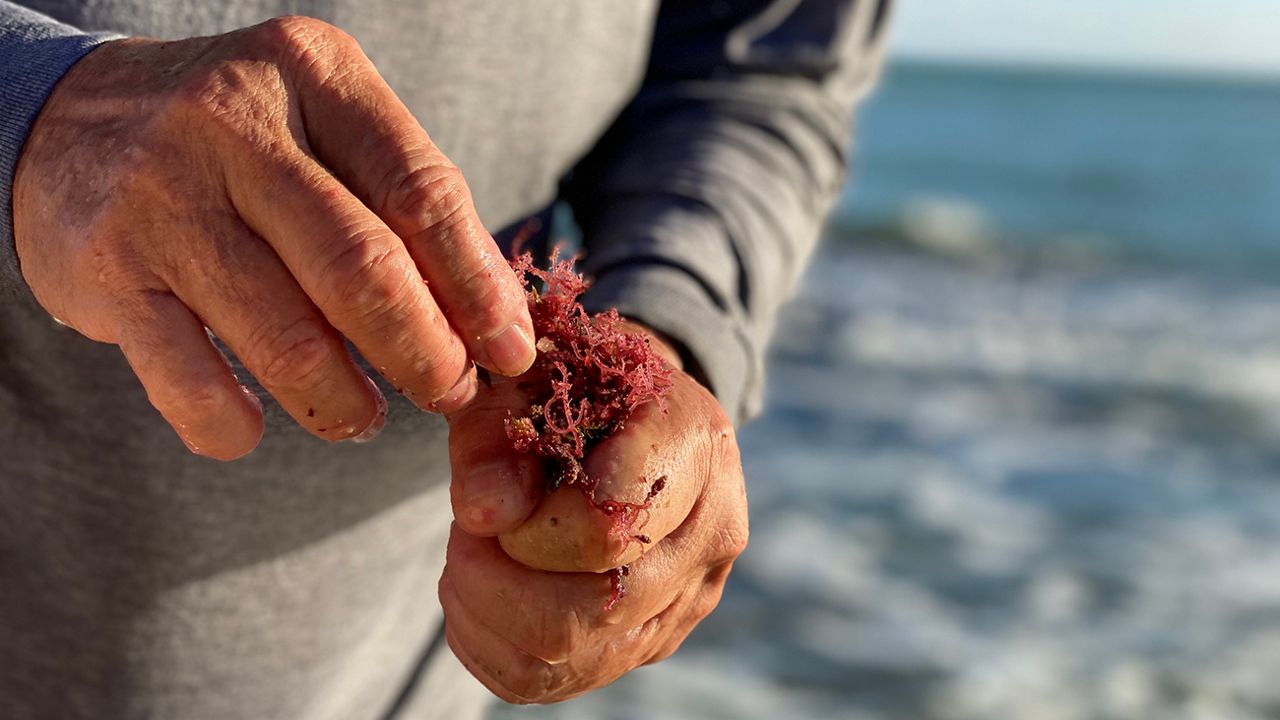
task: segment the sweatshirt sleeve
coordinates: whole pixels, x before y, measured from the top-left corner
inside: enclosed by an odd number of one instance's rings
[[[54,86],[67,70],[97,44],[114,36],[106,34],[88,34],[18,5],[0,0],[0,299],[13,298],[26,286],[19,270],[14,243],[12,205],[12,189],[18,158],[34,121]]]
[[[628,107],[568,180],[565,193],[583,230],[584,268],[596,281],[584,302],[593,309],[613,307],[674,339],[736,423],[758,413],[762,402],[764,353],[778,307],[791,293],[845,177],[854,106],[878,75],[890,0],[724,0],[712,3],[666,0],[658,15],[651,59],[645,81]]]

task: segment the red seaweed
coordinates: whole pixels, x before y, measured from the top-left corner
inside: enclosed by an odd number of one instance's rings
[[[596,443],[623,428],[634,410],[651,401],[666,413],[665,396],[672,384],[670,370],[644,335],[623,332],[618,311],[589,314],[578,300],[590,283],[574,270],[574,259],[561,260],[555,251],[546,270],[536,267],[529,253],[520,254],[510,264],[525,286],[539,353],[531,369],[520,380],[520,387],[532,401],[526,414],[507,419],[506,432],[516,450],[549,459],[547,494],[565,485],[577,487],[594,507],[611,518],[611,536],[624,540],[623,548],[632,541],[648,544],[650,538],[637,532],[647,521],[650,503],[666,482],[664,477],[654,480],[644,501],[635,503],[595,498],[599,479],[588,476],[581,462]],[[611,608],[626,593],[621,579],[629,570],[622,566],[610,572],[612,593],[605,609]]]
[[[626,589],[623,578],[630,574],[630,570],[629,566],[624,564],[607,572],[610,582],[611,589],[610,596],[605,602],[604,609],[606,611],[612,610],[619,600],[625,596]]]

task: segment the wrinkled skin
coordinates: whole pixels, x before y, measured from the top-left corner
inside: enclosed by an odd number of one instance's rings
[[[208,339],[206,327],[223,340],[298,424],[325,440],[369,438],[380,427],[382,398],[341,346],[344,337],[414,402],[449,414],[455,517],[441,589],[449,644],[467,667],[496,694],[512,702],[553,702],[599,687],[639,665],[665,658],[718,602],[729,568],[747,540],[746,501],[734,432],[715,399],[692,378],[677,371],[667,416],[644,407],[617,436],[598,446],[585,465],[612,498],[630,500],[660,473],[668,482],[644,530],[653,541],[631,565],[626,597],[606,613],[609,579],[593,572],[544,572],[514,562],[496,538],[506,533],[513,552],[533,552],[517,529],[537,517],[542,481],[540,461],[514,454],[502,426],[508,410],[524,403],[510,381],[479,387],[472,361],[501,375],[520,375],[533,361],[532,331],[522,290],[479,220],[462,177],[381,79],[350,36],[313,19],[284,18],[225,35],[171,42],[135,38],[107,43],[88,54],[60,82],[35,123],[13,185],[15,234],[23,275],[39,303],[55,318],[94,340],[119,345],[156,407],[193,451],[219,460],[237,458],[255,448],[263,431],[261,410]],[[598,516],[584,504],[564,517],[584,534],[579,546],[616,553]],[[569,558],[569,570],[600,569],[598,557]]]
[[[557,558],[557,564],[577,564],[576,573],[534,570],[511,557],[544,552],[517,529],[545,519],[541,460],[514,453],[502,428],[505,417],[528,404],[511,380],[481,389],[474,404],[450,416],[451,491],[455,515],[440,591],[448,643],[467,668],[496,695],[512,703],[547,703],[567,699],[610,683],[633,668],[666,658],[677,649],[694,626],[716,607],[732,564],[747,542],[747,505],[737,445],[731,424],[712,395],[689,375],[676,369],[665,415],[652,404],[640,408],[623,429],[594,448],[584,463],[588,473],[601,479],[600,495],[622,500],[642,499],[648,485],[637,480],[665,474],[667,502],[657,503],[644,530],[653,542],[630,565],[626,595],[610,610],[603,609],[611,591],[608,576],[598,573],[599,550]],[[557,506],[558,529],[585,535],[575,546],[619,552],[619,544],[608,535],[609,522],[578,496],[578,502]],[[578,494],[577,488],[561,488],[560,493]]]
[[[519,375],[533,362],[532,330],[522,290],[477,215],[464,179],[389,88],[351,37],[320,21],[292,16],[219,36],[169,42],[147,39],[113,40],[88,53],[60,82],[33,127],[13,185],[15,236],[23,275],[40,304],[55,318],[90,338],[120,347],[159,411],[195,453],[228,460],[253,450],[264,431],[261,410],[206,335],[206,327],[224,341],[288,413],[309,432],[328,440],[367,439],[381,427],[386,402],[342,346],[344,336],[393,384],[422,407],[453,411],[475,396],[473,361],[500,374]]]

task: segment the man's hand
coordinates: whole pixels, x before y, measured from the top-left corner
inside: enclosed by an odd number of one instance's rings
[[[622,430],[596,446],[584,462],[588,474],[601,479],[599,497],[634,502],[643,500],[653,480],[666,476],[647,523],[635,531],[650,536],[642,556],[629,562],[625,596],[611,609],[604,610],[611,591],[610,578],[595,571],[623,561],[618,552],[636,553],[640,542],[622,543],[610,536],[608,519],[586,502],[576,487],[565,487],[543,500],[542,460],[514,453],[503,429],[503,420],[528,406],[514,381],[499,381],[462,412],[449,416],[454,519],[440,591],[449,645],[467,668],[494,693],[512,703],[543,703],[563,700],[605,685],[637,666],[662,659],[674,652],[694,626],[717,606],[730,566],[747,542],[746,496],[733,428],[715,399],[689,375],[676,370],[666,415],[650,404],[639,409]],[[544,532],[523,533],[519,528],[552,526],[579,533],[561,559],[572,572],[541,572],[513,560],[496,538],[499,534],[514,555],[547,553],[536,544]]]
[[[254,448],[262,435],[261,408],[238,382],[206,333],[206,327],[227,344],[286,411],[311,433],[329,440],[369,437],[381,427],[386,401],[344,350],[344,336],[393,384],[422,407],[455,410],[473,398],[477,383],[468,357],[499,374],[518,375],[533,361],[532,330],[523,292],[477,215],[462,177],[388,87],[352,38],[324,23],[304,18],[283,18],[225,35],[172,42],[143,39],[112,41],[87,54],[59,83],[33,128],[19,165],[14,188],[15,237],[23,274],[39,303],[57,319],[95,340],[119,345],[156,406],[192,450],[221,460],[239,457]]]

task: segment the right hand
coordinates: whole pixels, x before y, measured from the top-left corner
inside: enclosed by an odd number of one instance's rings
[[[421,407],[454,412],[475,396],[474,361],[502,375],[519,375],[533,362],[532,329],[522,289],[477,215],[462,176],[429,138],[349,35],[318,21],[291,16],[220,36],[170,42],[134,38],[105,43],[80,60],[58,84],[32,128],[14,181],[14,228],[22,273],[38,301],[53,317],[94,340],[119,345],[158,410],[194,452],[218,459],[236,458],[255,448],[264,429],[260,407],[210,341],[205,327],[226,343],[287,412],[310,433],[329,440],[369,437],[381,427],[386,402],[342,346],[344,336],[397,388]]]

